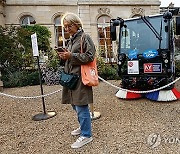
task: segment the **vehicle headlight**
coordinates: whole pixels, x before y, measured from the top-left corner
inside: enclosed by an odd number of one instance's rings
[[[168,63],[168,59],[165,59],[164,62],[167,63]]]
[[[122,53],[118,55],[118,58],[119,62],[123,63],[126,59],[126,54]]]

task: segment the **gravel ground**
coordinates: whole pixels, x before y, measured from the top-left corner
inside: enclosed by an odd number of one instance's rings
[[[180,154],[180,100],[178,101],[164,103],[160,102],[155,102],[144,99],[132,100],[130,101],[119,99],[115,96],[116,89],[102,82],[101,82],[99,86],[94,88],[95,111],[101,112],[101,118],[93,121],[93,142],[77,150],[71,149],[70,145],[75,141],[77,137],[71,136],[69,132],[78,127],[76,116],[70,105],[62,105],[60,102],[61,98],[61,94],[60,92],[45,98],[46,111],[54,111],[58,114],[56,116],[47,120],[36,121],[32,120],[32,117],[37,114],[42,113],[42,99],[15,99],[0,96],[0,153],[5,154],[69,154],[73,153],[88,154],[166,154]],[[22,96],[35,96],[40,94],[40,86],[28,86],[28,87],[4,89],[4,93]],[[61,89],[61,86],[55,85],[57,86],[43,86],[45,94]],[[118,86],[119,81],[108,81]],[[180,86],[177,83],[176,87],[180,91]],[[152,136],[154,132],[154,138]]]

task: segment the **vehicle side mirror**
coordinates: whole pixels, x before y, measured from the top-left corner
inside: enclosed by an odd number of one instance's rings
[[[180,35],[180,17],[176,17],[176,35]]]
[[[117,36],[116,35],[116,26],[111,25],[110,28],[110,34],[112,41],[115,41]]]
[[[116,26],[120,26],[121,29],[123,26],[126,27],[128,26],[124,25],[124,20],[122,18],[118,17],[115,19],[111,19],[110,22],[110,34],[112,41],[115,41],[116,39]]]

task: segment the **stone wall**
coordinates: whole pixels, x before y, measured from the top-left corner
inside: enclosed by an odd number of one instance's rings
[[[30,15],[36,20],[36,24],[44,25],[44,26],[48,27],[52,34],[51,42],[53,47],[55,43],[54,28],[54,18],[58,15],[65,14],[63,13],[67,12],[67,6],[65,5],[63,6],[8,6],[6,9],[6,26],[13,25],[20,25],[20,22],[19,22],[22,16],[23,17],[25,15]],[[70,5],[68,8],[72,12],[76,14],[78,13],[77,10],[77,6]]]
[[[66,12],[72,12],[78,14],[82,20],[84,27],[85,32],[89,33],[92,37],[96,45],[98,46],[97,22],[97,19],[102,15],[107,15],[111,17],[111,18],[115,18],[119,16],[123,18],[127,18],[131,17],[136,14],[145,15],[149,15],[159,13],[159,8],[160,4],[159,0],[143,0],[145,1],[139,0],[115,0],[111,1],[103,0],[63,0],[59,1],[55,0],[25,0],[27,1],[21,0],[6,0],[5,13],[6,14],[5,21],[5,26],[14,25],[20,25],[20,18],[24,15],[31,15],[36,20],[36,24],[44,25],[48,27],[52,34],[52,47],[55,43],[54,28],[54,19],[56,15],[63,14]],[[0,20],[1,22],[1,17]]]
[[[0,25],[5,26],[5,12],[4,7],[5,1],[1,0],[0,3]]]
[[[5,15],[4,6],[5,2],[6,1],[2,0],[0,2],[0,25],[4,27],[5,25]],[[3,89],[3,82],[1,80],[1,70],[0,73],[0,91],[4,90]]]

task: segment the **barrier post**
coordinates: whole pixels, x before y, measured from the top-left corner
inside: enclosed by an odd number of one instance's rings
[[[3,82],[1,80],[1,70],[0,72],[0,91],[3,91]]]
[[[89,103],[90,111],[91,119],[94,120],[99,119],[101,115],[100,112],[95,112],[94,110],[94,106],[92,102],[90,105]]]
[[[41,95],[43,95],[43,88],[42,84],[41,73],[39,59],[39,54],[37,42],[37,37],[36,33],[34,34],[32,34],[31,37],[32,44],[33,54],[34,57],[37,57],[37,61],[39,74],[39,79],[41,91]],[[42,96],[43,112],[44,113],[40,113],[34,116],[33,117],[32,119],[36,121],[45,120],[55,116],[56,114],[54,111],[46,112],[44,97]]]

